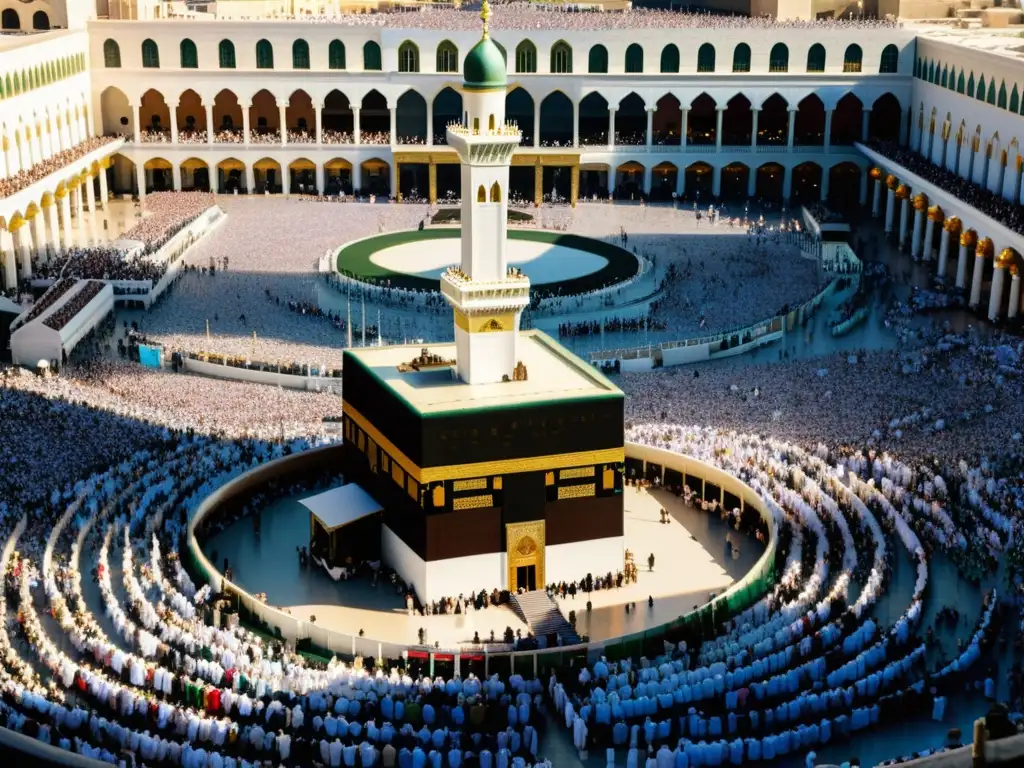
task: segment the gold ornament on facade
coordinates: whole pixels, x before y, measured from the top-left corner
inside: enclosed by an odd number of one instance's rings
[[[883,174],[882,170],[878,167],[872,167],[869,172],[870,178],[877,181],[881,178]]]
[[[925,211],[928,206],[928,200],[927,196],[920,192],[913,200],[913,206],[916,211]]]
[[[1009,271],[1012,276],[1017,276],[1019,273],[1019,268],[1018,264],[1013,264],[1009,266]]]
[[[929,220],[936,222],[942,222],[944,218],[944,214],[940,206],[934,205],[929,207],[927,213]]]
[[[1018,253],[1015,249],[1007,247],[1002,250],[995,261],[995,266],[1007,268],[1014,265],[1019,257]]]
[[[886,177],[886,186],[891,190],[895,190],[899,186],[899,182],[898,178],[891,174]]]
[[[974,246],[977,241],[977,234],[972,228],[967,230],[963,231],[960,237],[960,245],[969,248]]]
[[[535,541],[530,536],[525,536],[520,539],[516,546],[516,553],[524,557],[530,556],[536,552],[538,547]]]
[[[991,239],[986,236],[978,241],[975,251],[976,256],[983,258],[989,258],[993,256],[994,250],[994,245]]]
[[[955,234],[960,232],[962,224],[958,217],[954,216],[946,220],[944,226],[945,231]]]
[[[898,186],[895,192],[896,199],[901,200],[907,200],[910,196],[910,188],[902,184]]]

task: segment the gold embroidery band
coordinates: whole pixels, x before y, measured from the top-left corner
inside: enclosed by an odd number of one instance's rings
[[[625,459],[624,447],[484,462],[422,468],[414,463],[371,423],[346,401],[343,406],[344,414],[352,420],[390,456],[392,460],[400,463],[407,474],[421,484],[449,480],[469,479],[489,475],[500,475],[534,471],[555,470],[590,465],[623,463]]]

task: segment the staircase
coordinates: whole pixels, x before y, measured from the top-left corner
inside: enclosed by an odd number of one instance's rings
[[[559,610],[553,599],[543,589],[519,594],[513,594],[511,598],[511,608],[528,626],[535,637],[549,637],[556,634],[561,640],[563,646],[579,643],[580,639],[571,625]],[[549,638],[548,647],[555,645]]]

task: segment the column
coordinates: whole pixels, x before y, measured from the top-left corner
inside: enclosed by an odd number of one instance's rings
[[[820,199],[822,202],[827,201],[829,195],[830,185],[830,174],[827,168],[823,169],[821,178]]]
[[[748,174],[748,183],[747,194],[748,198],[754,198],[756,194],[757,174],[757,168],[750,168]]]
[[[575,207],[578,201],[579,192],[580,170],[579,164],[574,164],[571,168],[570,203],[572,207]]]
[[[906,146],[909,140],[908,130],[909,126],[909,114],[907,110],[901,110],[900,133],[900,144]]]
[[[57,119],[60,121],[60,125],[58,126],[62,141],[63,149],[69,149],[72,145],[70,130],[66,114],[63,115],[59,115]],[[138,125],[138,121],[136,118],[136,125]]]
[[[394,145],[394,144],[398,143],[397,128],[397,109],[394,107],[389,108],[390,116],[390,144]]]
[[[937,275],[940,280],[945,278],[948,266],[949,247],[952,234],[944,228],[940,233],[940,240]]]
[[[866,144],[869,140],[870,118],[871,108],[862,108],[862,119],[861,142]]]
[[[80,240],[84,240],[85,233],[84,210],[84,205],[82,187],[80,186],[74,190],[75,192],[74,200],[75,208],[75,215],[77,219],[80,233]]]
[[[721,177],[724,170],[723,168],[715,168],[713,172],[712,197],[716,199],[720,197],[721,189]]]
[[[86,200],[90,213],[95,212],[96,208],[96,200],[94,187],[92,181],[92,177],[90,177],[84,182],[84,186],[86,194]]]
[[[573,147],[579,147],[579,102],[573,101]]]
[[[397,200],[400,196],[400,164],[393,160],[389,168],[389,173],[390,197]]]
[[[428,202],[433,205],[437,203],[437,164],[431,161],[428,165]]]
[[[212,103],[205,106],[207,126],[207,140],[209,144],[214,144],[215,131],[213,111],[213,105]],[[247,126],[248,120],[248,110],[243,108],[243,121]],[[248,136],[248,131],[246,128],[246,136]]]
[[[926,219],[924,237],[922,257],[926,261],[931,261],[934,257],[934,249],[933,245],[934,241],[935,219],[929,214]]]
[[[323,143],[322,138],[322,112],[324,105],[321,103],[314,103],[313,106],[315,114],[316,140],[317,145],[321,145]],[[318,180],[318,191],[322,194],[324,188]],[[431,112],[428,110],[428,132],[429,134]]]
[[[138,190],[138,195],[140,202],[144,202],[146,191],[146,175],[144,166],[142,162],[136,162],[135,166],[136,174],[136,179]]]
[[[540,105],[535,103],[534,114],[533,143],[534,148],[540,147],[540,128],[541,124],[540,115]]]
[[[988,318],[991,322],[995,322],[1000,318],[1005,275],[1007,271],[1007,266],[1003,264],[997,259],[995,263],[988,308]]]
[[[834,110],[828,109],[826,113],[825,129],[824,133],[823,144],[825,153],[830,152],[831,140],[831,129]]]
[[[535,167],[534,191],[535,205],[540,206],[543,201],[543,168],[538,162]]]
[[[51,142],[51,136],[48,118],[44,118],[42,125],[40,136],[44,158],[48,159],[56,152]]]
[[[752,108],[751,110],[752,116],[751,145],[753,153],[756,151],[758,132],[758,121],[760,109],[758,108]]]
[[[867,171],[866,170],[861,174],[860,181],[859,204],[862,207],[866,205],[868,201],[868,187],[870,179]]]
[[[107,169],[103,167],[101,162],[101,166],[99,176],[100,195],[99,202],[99,207],[105,210],[107,207],[107,202],[109,199],[107,176]]]
[[[251,104],[240,104],[243,123],[243,143],[247,148],[250,144],[250,112]]]
[[[976,309],[980,305],[985,263],[985,256],[976,252],[969,300],[969,305],[972,309]]]
[[[360,108],[352,107],[351,110],[353,114],[353,140],[356,145],[361,144],[360,112]]]
[[[965,239],[965,235],[961,235],[958,256],[956,279],[956,287],[963,290],[966,286],[966,276],[969,250],[969,246]]]
[[[617,107],[609,107],[609,119],[607,137],[607,144],[609,148],[613,147],[615,143],[615,116],[617,111]]]
[[[326,189],[325,182],[325,170],[322,163],[317,163],[315,171],[315,179],[317,187],[317,194],[325,194]]]
[[[889,235],[893,230],[895,206],[895,190],[890,186],[887,191],[887,204],[885,216],[885,221],[884,232]]]
[[[1010,298],[1009,309],[1007,315],[1008,319],[1013,319],[1017,317],[1020,308],[1021,290],[1021,282],[1018,265],[1012,265],[1010,268],[1011,279],[1010,286]]]
[[[279,129],[281,142],[282,146],[288,144],[287,135],[288,131],[286,110],[289,104],[289,101],[278,101],[277,105],[279,109]]]
[[[788,124],[788,130],[787,145],[790,150],[794,147],[795,131],[795,121],[798,110],[794,108],[790,108],[788,111],[789,115]]]
[[[255,182],[255,175],[254,168],[251,163],[246,166],[246,190],[247,194],[251,195],[255,194],[256,187]]]
[[[874,179],[874,186],[872,194],[872,208],[871,212],[873,218],[878,218],[880,215],[880,208],[881,192],[884,182],[882,178]]]
[[[680,144],[685,149],[688,143],[688,116],[689,108],[681,108],[681,125]]]
[[[42,209],[46,219],[46,224],[50,233],[49,238],[50,244],[50,248],[55,256],[61,252],[60,225],[57,205],[51,201],[50,205],[46,206]]]
[[[140,105],[134,104],[132,105],[134,125],[134,132],[133,139],[135,144],[137,145],[141,143],[140,109]]]
[[[720,152],[722,145],[722,129],[724,108],[720,107],[716,107],[716,150]]]
[[[354,192],[360,190],[362,186],[362,164],[358,160],[352,164],[352,183]]]
[[[31,220],[32,224],[32,232],[34,248],[36,253],[37,260],[44,260],[49,261],[50,253],[47,238],[43,211],[41,208]]]
[[[25,221],[22,225],[13,231],[14,249],[21,264],[20,275],[22,279],[30,279],[32,275],[31,252],[31,242],[25,226]]]
[[[282,195],[286,196],[290,194],[290,189],[291,175],[289,167],[282,167],[281,180]]]
[[[5,284],[8,289],[16,287],[18,283],[16,255],[14,250],[12,233],[5,229],[0,229],[0,258],[3,262]]]
[[[432,105],[428,105],[426,113],[426,142],[428,146],[432,146],[434,142],[433,113]]]
[[[686,175],[685,168],[680,167],[677,172],[677,176],[676,191],[677,199],[681,202],[685,194],[686,184]]]
[[[73,233],[71,225],[71,216],[70,195],[66,190],[65,193],[61,199],[60,222],[63,232],[63,246],[65,251],[74,247]],[[141,169],[141,165],[137,164],[136,167]]]
[[[791,197],[792,193],[791,189],[792,185],[792,169],[788,166],[784,166],[783,193],[783,201],[788,201]]]
[[[902,198],[900,209],[899,234],[898,242],[901,248],[906,244],[907,236],[909,233],[909,212],[911,205],[909,196]]]
[[[649,163],[645,167],[643,181],[643,191],[645,195],[649,195],[652,188],[652,168]]]
[[[649,148],[653,145],[653,116],[656,108],[647,108],[646,146]]]
[[[171,143],[176,145],[178,142],[178,133],[177,114],[176,114],[178,103],[168,103],[171,137]]]
[[[921,258],[922,254],[925,212],[925,210],[915,205],[915,209],[912,233],[911,248],[911,257],[916,260]]]
[[[172,183],[174,191],[182,191],[182,182],[180,165],[176,163],[172,163]]]

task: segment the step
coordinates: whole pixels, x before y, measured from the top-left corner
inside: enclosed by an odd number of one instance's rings
[[[535,591],[512,596],[511,602],[514,612],[527,624],[534,636],[547,636],[553,634],[559,637],[564,645],[571,645],[579,642],[579,637],[575,632],[546,591],[542,590]]]

